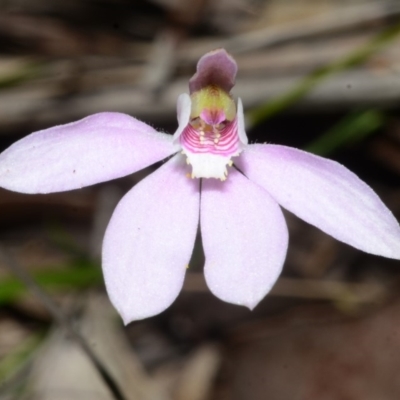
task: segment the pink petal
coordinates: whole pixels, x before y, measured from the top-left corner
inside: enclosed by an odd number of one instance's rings
[[[103,245],[103,269],[107,290],[112,302],[121,315],[125,323],[155,315],[167,308],[175,300],[182,287],[185,273],[193,248],[199,219],[199,181],[186,177],[187,168],[181,155],[177,155],[155,172],[136,185],[119,203],[112,217],[106,232]]]
[[[144,168],[174,153],[171,136],[157,132],[151,127],[127,115],[118,113],[99,113],[75,122],[36,132],[15,143],[0,155],[0,186],[7,189],[27,193],[44,193],[64,191],[82,187],[124,176]]]
[[[222,182],[218,180],[211,179],[203,180],[201,199],[201,231],[206,261],[204,269],[206,280],[211,291],[218,297],[227,302],[246,306],[252,309],[264,297],[274,284],[280,273],[285,259],[288,243],[288,234],[286,224],[280,208],[276,202],[262,189],[232,168],[226,181]]]
[[[391,258],[400,258],[400,227],[393,215],[370,187],[363,182],[354,174],[339,163],[296,149],[277,145],[252,145],[247,147],[235,163],[249,178],[266,189],[277,202],[296,215],[311,224],[316,226],[337,239],[366,252]]]
[[[207,53],[200,58],[197,65],[197,71],[194,76],[190,79],[189,84],[190,94],[212,84],[218,86],[229,93],[234,85],[237,71],[237,65],[235,59],[227,53],[225,49],[217,49]]]

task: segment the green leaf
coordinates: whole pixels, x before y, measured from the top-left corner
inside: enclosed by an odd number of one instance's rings
[[[280,112],[286,109],[295,103],[311,91],[315,87],[323,81],[338,73],[364,63],[370,57],[394,41],[400,34],[400,23],[385,30],[370,40],[367,44],[362,46],[358,49],[341,59],[318,69],[302,79],[300,82],[287,92],[276,98],[249,111],[245,116],[250,128],[259,124],[263,121]]]
[[[373,133],[384,125],[385,119],[384,115],[380,112],[373,110],[369,110],[365,111],[361,111],[350,114],[342,120],[335,126],[305,147],[305,150],[320,155],[325,156],[332,152],[338,148],[349,143],[353,143],[359,141]]]

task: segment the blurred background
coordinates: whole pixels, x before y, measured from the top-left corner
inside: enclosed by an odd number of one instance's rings
[[[203,251],[198,240],[183,291],[175,303],[161,315],[124,327],[105,295],[100,265],[101,239],[113,209],[125,192],[150,172],[151,168],[131,176],[77,191],[48,195],[22,195],[0,189],[0,399],[65,400],[69,399],[102,400],[399,400],[400,336],[399,262],[368,255],[339,242],[285,212],[290,231],[290,247],[283,274],[269,295],[252,311],[225,303],[211,295],[202,277]],[[176,127],[176,97],[185,91],[198,59],[209,50],[224,46],[237,60],[240,69],[233,95],[243,98],[250,141],[283,144],[298,147],[342,162],[376,190],[388,207],[400,218],[400,1],[394,0],[68,0],[0,0],[0,150],[33,131],[72,121],[100,111],[121,111],[136,117],[165,132],[173,133]]]

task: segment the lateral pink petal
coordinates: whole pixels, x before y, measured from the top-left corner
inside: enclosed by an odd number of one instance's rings
[[[252,310],[271,288],[280,274],[285,258],[288,245],[288,235],[286,223],[279,205],[261,188],[250,181],[236,170],[232,169],[226,181],[222,182],[218,180],[211,179],[203,180],[201,199],[201,232],[206,261],[204,269],[205,277],[210,290],[218,297],[227,302],[246,306]]]
[[[176,152],[172,144],[172,136],[156,132],[152,127],[127,115],[119,113],[99,113],[75,122],[36,132],[15,143],[0,155],[0,186],[10,190],[26,193],[42,193],[57,192],[75,189],[124,176],[144,168]]]
[[[400,227],[393,215],[372,189],[354,174],[339,163],[297,149],[276,145],[252,145],[247,147],[235,162],[238,167],[252,180],[266,189],[278,203],[299,217],[341,241],[366,252],[391,258],[400,258]]]
[[[185,273],[193,249],[199,218],[199,181],[190,179],[185,174],[187,170],[182,156],[176,155],[158,170],[137,184],[119,203],[112,217],[104,238],[102,266],[107,290],[112,303],[121,315],[125,323],[155,315],[166,309],[175,300],[182,287]]]

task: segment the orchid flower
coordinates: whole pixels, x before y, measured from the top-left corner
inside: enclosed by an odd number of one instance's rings
[[[158,132],[148,125],[130,116],[118,113],[99,113],[75,122],[36,132],[15,143],[0,155],[0,187],[24,193],[45,193],[67,191],[128,175],[164,159],[168,159],[159,169],[140,182],[123,197],[114,212],[104,238],[102,264],[106,286],[110,299],[126,323],[158,314],[173,302],[181,290],[199,223],[205,256],[204,274],[210,290],[223,301],[254,308],[273,286],[282,269],[288,245],[288,231],[280,206],[341,241],[368,253],[396,259],[400,259],[400,228],[398,222],[370,187],[339,163],[291,147],[269,144],[248,144],[241,100],[236,103],[230,93],[235,81],[237,66],[233,58],[223,48],[208,53],[199,60],[196,73],[189,81],[190,94],[181,94],[177,106],[179,127],[173,136]]]

